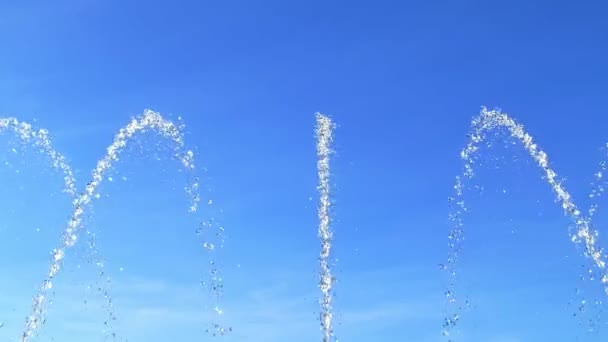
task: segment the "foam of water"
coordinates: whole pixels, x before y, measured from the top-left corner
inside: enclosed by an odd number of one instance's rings
[[[330,165],[331,145],[333,138],[333,131],[334,125],[331,119],[323,114],[317,113],[316,118],[317,125],[316,130],[317,144],[316,148],[317,152],[318,185],[318,189],[320,196],[318,211],[319,224],[318,233],[321,244],[320,261],[320,280],[321,300],[320,298],[321,310],[320,317],[323,342],[330,342],[333,336],[332,293],[332,288],[334,281],[331,271],[330,260],[330,255],[332,240],[332,233],[330,225],[330,209],[331,205],[330,196]]]
[[[104,179],[104,175],[112,168],[114,162],[118,160],[123,150],[136,133],[148,130],[153,130],[165,138],[174,142],[177,146],[175,156],[187,170],[194,170],[193,152],[189,150],[184,150],[183,135],[179,127],[173,123],[164,119],[161,115],[147,109],[142,115],[134,119],[116,134],[112,143],[107,149],[107,154],[97,164],[92,173],[92,178],[86,186],[84,191],[77,196],[73,203],[74,208],[66,228],[60,245],[53,251],[48,273],[33,300],[32,313],[26,320],[24,331],[21,337],[21,342],[27,342],[36,332],[44,322],[43,318],[48,299],[48,291],[53,287],[53,280],[60,270],[65,256],[66,250],[74,245],[77,241],[85,210],[94,198],[98,198],[97,189]],[[199,183],[196,177],[189,186],[185,189],[191,200],[190,212],[196,212],[200,200],[198,193]],[[110,320],[116,319],[111,309],[111,298],[108,289],[104,289],[103,294],[106,301],[106,307],[110,312]],[[63,158],[58,157],[57,165],[68,170]],[[99,261],[100,276],[104,277],[103,263]],[[216,283],[213,291],[217,292],[216,298],[220,298],[219,287]],[[69,190],[76,194],[72,180],[71,180]],[[8,120],[6,125],[17,125],[12,121]],[[212,272],[217,273],[216,267],[212,267]],[[215,312],[222,313],[218,306]],[[26,134],[28,130],[22,130],[22,135]],[[221,277],[214,282],[221,282]],[[109,276],[106,282],[109,286]],[[222,235],[218,231],[218,236]]]
[[[478,147],[485,139],[487,132],[498,129],[506,129],[510,135],[521,143],[530,156],[543,171],[545,179],[553,191],[564,212],[571,220],[576,227],[570,238],[575,244],[583,246],[585,256],[592,262],[595,267],[605,291],[608,295],[608,278],[605,257],[597,243],[598,232],[591,227],[591,219],[597,209],[597,202],[591,206],[587,215],[582,214],[558,178],[557,174],[550,166],[547,154],[535,144],[532,137],[525,131],[523,126],[502,112],[483,108],[479,116],[472,121],[470,138],[468,143],[461,153],[461,157],[464,162],[464,171],[462,175],[457,177],[454,188],[455,194],[450,200],[450,215],[451,227],[449,235],[449,254],[445,270],[449,273],[450,281],[445,293],[448,304],[448,313],[443,326],[443,335],[448,337],[460,318],[460,313],[469,303],[458,300],[454,295],[454,291],[457,277],[457,262],[462,248],[464,229],[463,216],[467,210],[463,197],[465,182],[474,176],[473,168]],[[596,200],[604,193],[604,187],[600,182],[606,169],[606,163],[601,163],[599,171],[596,175],[596,186],[593,190],[590,197]]]

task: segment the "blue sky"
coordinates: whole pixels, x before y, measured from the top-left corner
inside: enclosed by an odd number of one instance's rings
[[[502,108],[521,121],[544,149],[582,207],[606,140],[604,94],[607,88],[605,4],[598,1],[579,3],[561,1],[460,2],[339,1],[284,1],[160,2],[75,0],[54,2],[32,1],[0,4],[0,112],[50,129],[56,148],[68,157],[82,188],[115,132],[147,107],[185,122],[188,146],[196,148],[204,198],[214,200],[200,212],[201,217],[215,216],[226,228],[226,245],[221,255],[225,286],[225,321],[235,329],[226,341],[305,341],[320,339],[316,281],[318,246],[316,235],[314,112],[329,113],[338,124],[333,171],[335,192],[336,332],[341,341],[439,341],[444,306],[442,275],[437,266],[447,258],[447,200],[461,165],[458,152],[464,146],[470,121],[482,106]],[[587,324],[574,317],[577,286],[588,300],[603,299],[596,283],[578,281],[584,261],[568,240],[568,224],[536,169],[517,148],[482,151],[483,155],[501,168],[481,168],[475,184],[484,185],[483,195],[471,192],[462,286],[476,307],[462,318],[460,341],[597,341],[607,330],[586,334]],[[187,200],[181,190],[186,179],[153,134],[140,137],[115,169],[115,182],[104,184],[87,223],[95,231],[112,280],[118,337],[132,341],[201,340],[208,322],[207,298],[197,284],[207,260],[193,232],[200,217],[187,215]],[[9,166],[3,167],[1,241],[0,338],[17,338],[32,297],[69,213],[70,199],[61,195],[61,180],[32,149],[0,150]],[[83,243],[71,251],[55,287],[55,299],[39,340],[100,341],[104,317],[99,296],[86,288],[98,280]]]

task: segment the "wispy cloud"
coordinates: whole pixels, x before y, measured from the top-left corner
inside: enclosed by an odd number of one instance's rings
[[[115,325],[119,337],[135,340],[161,341],[168,336],[202,336],[212,321],[218,320],[201,288],[195,284],[186,284],[164,280],[139,277],[116,277],[113,282],[113,302],[118,320]],[[254,288],[242,289],[238,296],[226,296],[222,306],[224,313],[220,319],[224,325],[232,327],[233,331],[225,337],[226,341],[254,341],[266,342],[315,340],[319,338],[320,328],[318,318],[319,308],[317,303],[318,293],[313,291],[298,292],[290,290],[291,283],[282,276],[268,277],[275,280]],[[437,296],[404,295],[396,293],[384,297],[377,296],[371,300],[352,300],[348,303],[336,302],[336,331],[338,335],[353,335],[367,331],[399,331],[405,322],[423,322],[439,328],[441,311],[436,307]],[[58,288],[48,322],[43,332],[59,340],[67,333],[90,338],[100,335],[106,315],[102,308],[104,301],[98,293],[86,289],[81,285]],[[367,279],[371,275],[376,279],[392,277],[404,270],[387,269],[362,272],[350,277]],[[343,295],[352,296],[344,291]],[[83,313],[84,305],[88,309]]]

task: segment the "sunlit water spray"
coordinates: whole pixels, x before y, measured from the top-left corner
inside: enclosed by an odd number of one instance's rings
[[[565,214],[570,218],[575,227],[571,235],[572,242],[583,247],[584,254],[593,264],[606,294],[608,294],[608,278],[606,267],[606,257],[597,242],[598,232],[591,227],[591,220],[597,210],[597,200],[604,192],[605,186],[603,180],[603,175],[606,170],[606,163],[600,163],[600,170],[596,175],[595,185],[590,196],[594,201],[587,215],[582,214],[562,184],[555,171],[550,167],[549,160],[546,153],[540,149],[531,136],[525,131],[523,126],[502,112],[483,108],[479,116],[472,121],[469,141],[461,153],[461,157],[464,163],[464,170],[462,175],[458,176],[454,187],[455,195],[449,199],[451,228],[449,235],[449,253],[447,263],[444,268],[448,272],[450,280],[445,293],[448,304],[448,312],[443,327],[443,335],[448,337],[458,323],[463,310],[468,307],[468,301],[456,297],[454,292],[458,275],[457,264],[462,248],[464,233],[464,225],[463,216],[467,211],[463,196],[466,182],[474,176],[474,166],[480,145],[485,141],[488,132],[500,129],[506,129],[512,137],[519,141],[530,156],[543,172],[543,177],[552,189]]]
[[[321,244],[320,260],[320,283],[321,297],[320,301],[321,309],[320,317],[323,342],[330,342],[333,336],[332,291],[334,280],[331,272],[330,255],[332,240],[330,209],[331,205],[330,194],[330,156],[332,152],[331,147],[334,125],[331,119],[323,114],[317,113],[316,118],[317,125],[316,130],[317,143],[316,148],[317,151],[318,189],[320,197],[318,211],[319,224],[318,233]]]
[[[59,171],[63,174],[64,182],[64,191],[73,198],[75,204],[77,200],[77,192],[73,173],[64,156],[57,152],[52,146],[48,131],[44,129],[34,129],[30,123],[22,122],[15,118],[0,118],[0,132],[8,131],[13,133],[24,143],[29,143],[38,148],[44,154],[48,157],[51,163],[52,167]],[[34,298],[34,303],[39,321],[43,321],[44,303],[38,303],[38,299]],[[48,287],[50,290],[50,283]]]
[[[19,122],[15,119],[0,119],[0,130],[12,129],[24,141],[33,140],[35,144],[51,157],[54,166],[65,173],[66,191],[75,197],[73,202],[74,208],[63,235],[60,245],[53,251],[48,273],[33,301],[31,314],[27,317],[24,330],[20,338],[22,342],[28,341],[33,337],[44,322],[44,314],[49,302],[49,292],[52,288],[54,279],[61,269],[66,254],[66,250],[74,246],[78,239],[84,214],[93,199],[100,197],[96,190],[104,179],[105,175],[119,158],[123,150],[136,133],[148,130],[154,130],[162,136],[176,144],[175,156],[187,170],[194,170],[193,152],[189,150],[184,150],[183,135],[180,127],[162,118],[160,114],[147,110],[140,116],[134,119],[116,135],[112,144],[108,147],[106,156],[99,160],[92,174],[92,178],[86,186],[84,191],[77,195],[74,179],[71,171],[64,158],[52,149],[47,132],[43,130],[37,131],[33,130],[30,125]],[[212,260],[212,279],[208,283],[217,303],[221,295],[222,281],[217,268],[217,262]],[[194,177],[192,183],[185,189],[191,200],[190,211],[195,212],[200,201],[198,178]],[[109,321],[115,319],[111,306],[111,297],[108,289],[102,289],[109,315]],[[214,236],[223,242],[223,227]],[[100,276],[106,276],[103,263],[99,262]],[[223,334],[226,330],[218,324],[214,324],[215,328]],[[211,242],[205,242],[204,246],[208,249],[213,250]],[[220,315],[222,311],[216,302],[215,312]],[[105,321],[105,326],[110,329],[109,322]],[[108,286],[110,277],[106,277]],[[111,337],[116,337],[113,332]]]
[[[51,162],[53,167],[63,173],[64,179],[64,191],[73,197],[77,197],[77,192],[75,184],[75,180],[73,173],[64,156],[57,152],[52,146],[48,131],[45,129],[34,129],[31,124],[25,122],[21,122],[15,118],[0,118],[0,133],[6,131],[13,132],[23,143],[30,143],[39,148],[41,152],[48,156]]]
[[[76,203],[78,196],[75,184],[76,182],[71,168],[67,162],[65,157],[55,150],[52,145],[48,130],[44,129],[36,129],[29,123],[20,121],[15,118],[9,117],[7,118],[0,118],[0,133],[7,131],[11,132],[25,144],[31,144],[48,157],[52,167],[63,174],[64,186],[64,192],[71,197],[74,204]],[[33,306],[39,305],[37,309],[39,322],[44,322],[45,303],[39,303],[39,298],[35,296]],[[88,247],[93,255],[99,254],[94,243]],[[47,294],[46,302],[50,302],[50,297],[52,293]],[[86,228],[86,233],[90,235],[93,234]],[[100,275],[105,274],[102,268]]]

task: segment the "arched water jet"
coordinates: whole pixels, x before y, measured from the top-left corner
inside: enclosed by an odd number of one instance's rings
[[[318,186],[319,196],[320,194],[318,212],[319,225],[318,234],[321,244],[321,250],[319,259],[320,265],[320,281],[319,285],[321,292],[321,300],[320,298],[321,310],[320,317],[323,342],[331,342],[333,335],[333,330],[332,325],[333,321],[332,304],[332,290],[334,279],[331,272],[330,259],[329,259],[332,241],[332,233],[330,225],[331,220],[330,211],[331,204],[330,197],[330,166],[331,144],[333,140],[333,131],[334,125],[331,119],[323,114],[317,113],[316,118],[317,125],[316,129],[317,143],[316,147],[317,153]]]
[[[32,125],[12,117],[0,118],[0,132],[7,130],[11,131],[25,143],[33,143],[33,145],[40,148],[40,152],[46,155],[50,159],[53,168],[59,171],[63,174],[64,184],[64,190],[72,199],[74,205],[78,199],[78,193],[76,189],[76,181],[72,170],[65,157],[54,149],[52,145],[48,130],[44,129],[34,129]],[[99,252],[94,244],[89,245],[92,254],[99,255]],[[44,306],[38,309],[40,312],[40,320],[44,322]],[[37,304],[37,296],[33,304],[34,308]],[[87,229],[86,234],[92,234]],[[65,235],[62,240],[65,240]],[[101,273],[103,276],[103,269]]]
[[[68,164],[65,157],[58,152],[53,147],[49,135],[48,130],[44,129],[34,129],[31,124],[24,122],[20,122],[18,119],[11,117],[0,119],[0,132],[7,131],[12,131],[23,143],[30,143],[39,148],[41,152],[47,156],[50,160],[54,169],[58,170],[63,174],[64,182],[64,191],[72,198],[72,202],[75,204],[77,200],[76,182],[71,168]],[[41,319],[43,315],[43,308],[41,305],[38,311],[40,311],[39,316]]]
[[[608,295],[608,277],[605,258],[597,242],[598,231],[591,229],[591,220],[597,208],[595,204],[590,207],[588,216],[583,215],[557,177],[557,173],[550,167],[547,154],[534,143],[532,136],[525,131],[523,126],[511,118],[505,113],[498,111],[482,108],[481,114],[472,121],[469,141],[461,153],[461,157],[464,162],[464,171],[462,175],[457,177],[454,188],[455,194],[450,200],[450,220],[452,225],[449,235],[449,253],[447,263],[444,268],[451,278],[445,293],[448,304],[448,312],[443,325],[443,335],[448,336],[460,319],[460,313],[466,303],[462,303],[455,298],[454,293],[457,275],[456,267],[459,255],[461,251],[464,231],[463,215],[467,210],[463,197],[465,182],[474,176],[473,167],[475,155],[479,148],[478,145],[485,140],[486,133],[495,129],[504,128],[521,143],[530,156],[542,170],[545,178],[561,204],[563,211],[575,224],[576,230],[570,239],[576,244],[582,244],[584,248],[584,255],[592,261],[600,275],[600,280],[604,288],[604,292]],[[598,186],[591,194],[601,195],[604,191],[602,186]],[[601,164],[601,170],[605,170],[607,165]],[[601,174],[598,178],[598,182],[602,179]]]
[[[96,190],[103,180],[106,172],[112,168],[114,162],[118,160],[123,149],[127,146],[127,142],[137,133],[152,129],[168,140],[172,141],[177,145],[175,156],[187,170],[194,170],[193,152],[189,150],[184,150],[183,135],[179,127],[173,123],[164,119],[161,115],[147,109],[142,115],[134,119],[116,134],[112,143],[107,149],[107,154],[97,162],[96,166],[92,173],[92,178],[84,190],[73,203],[74,207],[71,217],[65,229],[64,236],[60,244],[52,253],[52,258],[46,278],[42,283],[33,301],[32,313],[26,320],[24,331],[21,337],[21,342],[26,342],[36,333],[43,321],[43,315],[47,300],[47,291],[52,288],[53,280],[60,270],[64,259],[66,250],[76,244],[84,213],[86,208],[97,195]],[[199,183],[196,177],[186,189],[191,201],[190,212],[196,212],[200,199],[198,193]],[[106,304],[111,302],[109,292],[105,291]],[[217,270],[212,270],[213,274],[217,274]],[[111,320],[114,314],[110,312]]]

